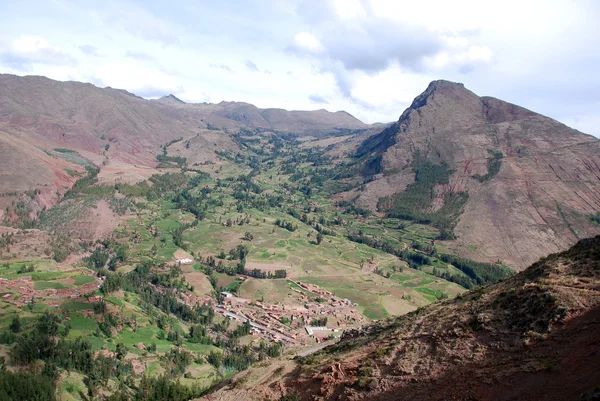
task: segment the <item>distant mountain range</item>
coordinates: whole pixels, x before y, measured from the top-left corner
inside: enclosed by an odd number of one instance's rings
[[[116,180],[135,182],[149,177],[157,163],[155,156],[161,152],[161,146],[179,138],[189,141],[188,153],[193,153],[193,162],[200,162],[217,159],[215,152],[236,149],[236,145],[224,131],[236,132],[241,129],[257,129],[302,135],[322,136],[366,128],[366,124],[344,112],[331,113],[324,110],[312,111],[288,111],[280,109],[260,109],[247,103],[223,102],[216,104],[186,104],[172,95],[156,100],[146,100],[126,91],[76,82],[60,82],[37,76],[22,77],[0,74],[0,157],[3,165],[0,171],[0,194],[39,189],[37,201],[40,207],[51,207],[74,182],[78,176],[67,173],[67,169],[83,173],[82,163],[89,162],[101,168],[100,177],[109,182]],[[60,152],[61,148],[71,150],[77,153]]]

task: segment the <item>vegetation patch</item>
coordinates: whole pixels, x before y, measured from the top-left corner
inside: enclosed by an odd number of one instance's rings
[[[36,281],[34,284],[34,289],[36,290],[57,289],[62,289],[68,287],[65,284],[58,282]]]
[[[476,179],[480,182],[486,182],[490,180],[497,175],[500,170],[503,156],[504,156],[502,152],[498,151],[494,151],[492,148],[487,150],[491,157],[487,159],[487,173],[483,176],[479,174],[474,175],[471,177]]]
[[[81,275],[83,276],[78,276],[74,277],[75,286],[76,285],[82,285],[95,281],[95,279],[93,276]]]
[[[415,182],[408,185],[404,191],[390,197],[382,197],[378,203],[378,209],[387,212],[388,217],[392,217],[414,221],[425,224],[430,224],[445,231],[447,236],[451,236],[454,221],[458,216],[468,198],[468,193],[452,193],[444,195],[444,206],[436,212],[431,212],[432,204],[436,196],[435,189],[436,185],[448,184],[452,172],[445,163],[438,165],[434,164],[416,151],[411,166],[415,173]]]

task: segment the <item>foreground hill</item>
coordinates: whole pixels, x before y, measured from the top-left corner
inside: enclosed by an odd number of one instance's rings
[[[276,399],[284,393],[291,399],[314,400],[518,400],[551,400],[588,399],[600,381],[600,371],[596,368],[600,362],[598,331],[600,327],[600,236],[580,241],[568,251],[551,255],[504,282],[474,291],[456,299],[435,304],[401,317],[385,321],[363,329],[345,332],[340,342],[316,354],[299,359],[295,365],[286,360],[242,373],[234,379],[233,384],[206,398],[212,400],[255,399]]]
[[[523,269],[541,256],[567,248],[578,240],[599,233],[600,228],[592,224],[589,217],[600,210],[600,140],[572,129],[556,121],[520,107],[491,97],[479,97],[460,84],[444,81],[434,81],[412,104],[392,126],[365,140],[357,149],[356,155],[363,164],[362,175],[367,178],[367,184],[342,195],[346,199],[356,199],[358,205],[387,212],[391,215],[418,220],[431,220],[435,225],[456,232],[461,255],[492,262],[500,260],[518,269]]]

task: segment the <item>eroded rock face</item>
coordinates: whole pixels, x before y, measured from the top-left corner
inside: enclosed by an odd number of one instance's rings
[[[433,163],[446,163],[453,172],[447,185],[436,187],[437,198],[432,205],[432,211],[442,207],[444,193],[466,191],[470,195],[454,230],[459,239],[455,245],[463,256],[493,262],[499,259],[520,271],[546,254],[568,248],[578,240],[599,233],[600,228],[590,222],[589,216],[600,210],[600,141],[544,116],[494,98],[477,96],[460,84],[444,81],[434,81],[413,103],[391,127],[364,142],[359,152],[372,155],[380,162],[378,179],[366,185],[366,191],[356,193],[359,205],[374,209],[380,196],[390,195],[382,192],[381,187],[390,191],[389,185],[381,185],[380,181],[403,183],[395,190],[399,192],[415,179],[410,165],[417,151]],[[491,156],[490,151],[503,153],[499,172],[483,181],[476,177],[488,175],[488,160]]]

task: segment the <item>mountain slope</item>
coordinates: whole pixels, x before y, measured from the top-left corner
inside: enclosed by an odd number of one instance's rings
[[[296,367],[285,361],[269,367],[271,374],[262,376],[260,367],[234,378],[234,384],[206,398],[213,400],[277,398],[282,393],[298,393],[301,400],[517,400],[554,400],[581,399],[582,395],[589,396],[600,382],[600,371],[596,368],[600,362],[598,331],[600,327],[600,236],[581,241],[569,250],[560,254],[553,254],[504,282],[471,292],[454,300],[434,304],[398,318],[387,320],[366,328],[345,332],[339,343],[311,356],[300,358]]]
[[[277,109],[262,110],[246,103],[186,104],[172,95],[149,101],[122,90],[107,88],[76,82],[60,82],[37,76],[20,77],[12,75],[0,74],[0,155],[3,161],[0,171],[0,195],[0,222],[5,216],[4,209],[16,200],[36,204],[30,210],[52,207],[80,176],[85,174],[84,165],[100,167],[99,180],[104,183],[126,182],[133,183],[146,179],[157,171],[157,156],[165,145],[175,145],[170,156],[186,156],[189,164],[218,161],[217,152],[240,150],[229,134],[244,129],[262,129],[286,133],[320,135],[367,127],[363,123],[344,112],[330,113],[326,111],[288,111]],[[22,198],[24,191],[37,191],[33,197]]]
[[[367,160],[363,173],[376,178],[361,191],[356,190],[344,195],[349,199],[357,198],[358,205],[372,209],[393,210],[401,201],[398,194],[415,182],[415,171],[418,166],[440,166],[448,176],[441,174],[431,187],[432,199],[429,195],[419,198],[422,215],[430,215],[438,211],[443,214],[449,209],[461,216],[454,224],[460,253],[468,257],[493,262],[499,260],[519,270],[546,254],[564,249],[580,239],[600,232],[600,228],[591,224],[589,216],[600,210],[600,140],[569,128],[559,122],[494,98],[477,96],[462,85],[445,81],[433,81],[422,95],[418,96],[397,122],[377,135],[369,138],[358,148],[357,155]],[[447,202],[454,203],[443,209]]]

